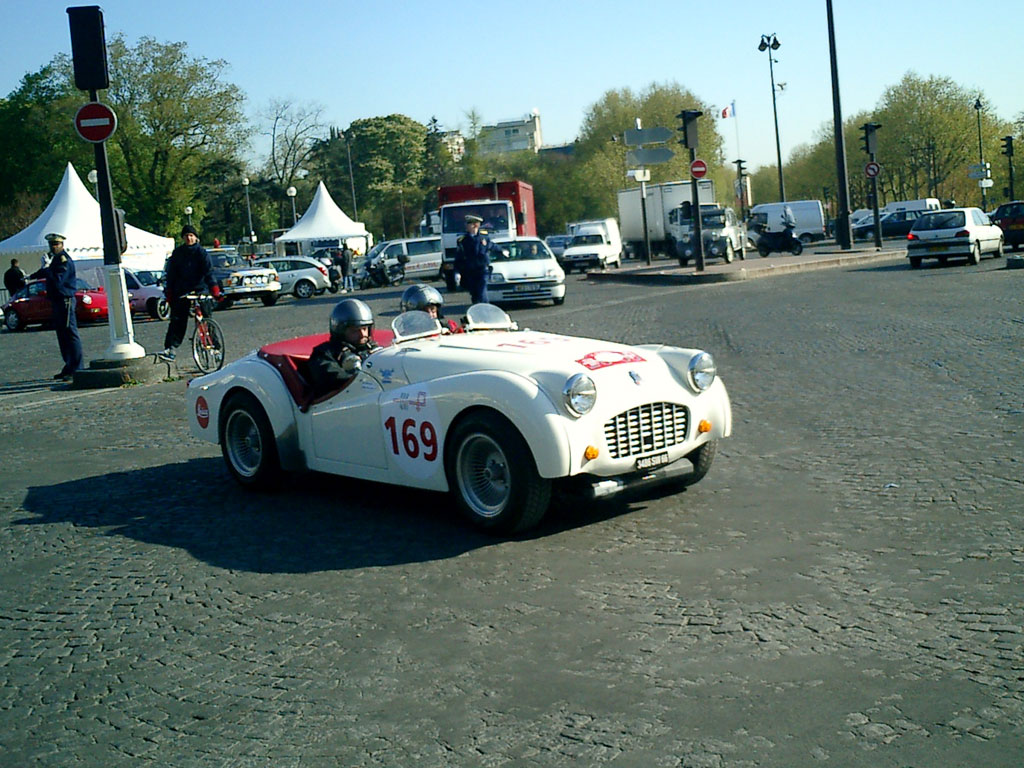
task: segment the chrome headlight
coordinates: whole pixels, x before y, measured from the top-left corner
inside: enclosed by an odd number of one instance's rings
[[[492,272],[489,277],[489,282],[494,283],[502,283],[506,282],[505,277],[502,273],[498,272]]]
[[[691,385],[696,391],[701,392],[706,391],[713,383],[715,379],[717,371],[715,363],[711,355],[706,352],[702,352],[692,357],[688,366],[688,375]]]
[[[584,374],[576,374],[569,378],[563,390],[563,399],[569,411],[576,416],[583,416],[591,410],[596,402],[596,387],[592,379]]]
[[[93,300],[92,297],[87,294],[83,294],[82,297],[82,303],[86,305],[91,305]]]

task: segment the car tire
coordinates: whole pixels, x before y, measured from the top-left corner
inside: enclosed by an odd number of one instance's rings
[[[151,318],[161,320],[165,320],[169,318],[170,314],[170,308],[166,298],[157,298],[155,297],[148,300],[147,305],[147,311]]]
[[[299,299],[309,299],[313,297],[316,291],[314,284],[310,280],[302,279],[297,282],[293,289],[294,296]]]
[[[565,301],[565,297],[557,297],[552,299],[555,306],[559,306],[563,305]]]
[[[449,486],[461,511],[476,527],[492,533],[509,534],[526,530],[538,524],[548,509],[551,497],[551,480],[540,477],[528,445],[515,426],[502,416],[494,412],[484,411],[471,414],[457,423],[446,442],[445,469]]]
[[[913,269],[917,269],[921,267],[922,263],[922,257],[918,256],[910,256],[909,259],[910,267]]]
[[[4,323],[5,327],[10,331],[15,332],[24,330],[26,326],[22,321],[20,317],[15,311],[12,310],[6,313],[5,312]]]
[[[971,265],[979,265],[981,258],[981,252],[980,243],[976,242],[972,246],[971,250],[968,256],[968,263]]]
[[[261,294],[260,298],[263,305],[267,307],[273,306],[277,303],[279,296],[277,292],[267,293]]]
[[[1004,239],[1000,238],[996,249],[994,253],[994,258],[1003,258],[1004,254]]]
[[[712,465],[717,452],[718,440],[712,440],[705,443],[693,451],[685,457],[691,461],[693,465],[693,472],[682,479],[682,485],[687,486],[695,484],[701,480],[706,476]]]
[[[724,262],[728,264],[733,262],[735,257],[735,252],[733,247],[731,241],[727,241],[725,252],[723,256]]]
[[[799,236],[799,240],[805,245],[810,243],[813,239],[810,233],[804,233]]]
[[[241,486],[256,489],[266,490],[275,488],[280,479],[281,471],[275,436],[265,411],[256,398],[248,392],[237,392],[228,398],[221,409],[220,430],[220,439],[222,454],[231,474]]]

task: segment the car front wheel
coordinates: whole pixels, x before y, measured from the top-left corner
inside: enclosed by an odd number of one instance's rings
[[[231,396],[225,404],[223,410],[220,439],[222,454],[230,472],[240,485],[266,490],[275,486],[280,476],[280,467],[275,438],[269,421],[264,410],[255,397],[246,392],[240,392]]]
[[[4,323],[8,331],[17,331],[24,330],[25,326],[20,317],[15,311],[11,310],[5,314]]]
[[[551,496],[551,481],[539,476],[529,447],[514,425],[496,413],[479,413],[468,416],[455,427],[447,444],[445,466],[449,486],[463,514],[476,526],[490,532],[505,534],[520,532],[537,525],[548,509]]]
[[[693,473],[683,479],[683,485],[692,485],[704,478],[710,469],[717,453],[717,440],[712,440],[702,445],[686,456],[693,465]]]
[[[735,252],[731,241],[727,241],[723,258],[725,263],[730,263],[734,262]]]
[[[260,298],[264,306],[270,307],[275,305],[278,299],[278,292],[263,293]]]
[[[147,304],[147,311],[152,318],[162,320],[166,320],[170,315],[170,311],[169,304],[165,298],[151,298]]]
[[[315,293],[316,289],[312,282],[305,280],[300,280],[295,286],[293,290],[295,297],[301,299],[310,299]]]

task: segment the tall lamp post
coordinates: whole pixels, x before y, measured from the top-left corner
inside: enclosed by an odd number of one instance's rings
[[[983,106],[979,96],[974,105],[977,116],[979,162],[981,169],[985,169],[984,161],[982,140],[981,111]],[[987,210],[987,196],[985,184],[986,178],[979,179],[979,185],[981,190],[982,210]]]
[[[256,238],[252,223],[251,209],[249,191],[250,181],[248,177],[243,177],[241,181],[245,191],[247,211],[249,230],[249,238],[250,242],[255,243]]]
[[[88,173],[87,178],[90,183],[93,184],[94,188],[95,196],[98,201],[99,197],[98,178],[98,173],[95,168]]]
[[[286,190],[286,194],[291,200],[291,204],[293,212],[293,226],[297,225],[297,215],[296,210],[295,199],[297,192],[296,188],[293,186],[289,186]]]
[[[353,168],[352,163],[350,145],[350,139],[346,132],[343,135],[345,140],[348,162],[350,181],[351,193],[353,205],[353,219],[358,220],[358,211],[355,192]]]
[[[771,35],[762,34],[758,49],[760,51],[767,51],[769,60],[772,94],[772,98],[777,156],[779,191],[780,201],[786,202],[779,134],[776,97],[776,87],[774,79],[773,65],[774,61],[773,52],[781,46],[776,34],[772,33]]]
[[[184,210],[187,217],[187,224],[190,225],[192,224],[192,220],[193,206],[186,206]]]

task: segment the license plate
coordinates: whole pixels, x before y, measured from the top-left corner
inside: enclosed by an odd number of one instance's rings
[[[537,289],[537,285],[532,283],[528,283],[526,284],[519,284],[514,287],[514,292],[525,292],[532,291]]]
[[[1007,225],[1006,229],[1024,229],[1024,223],[1019,222],[1015,222]]]
[[[664,465],[669,463],[669,457],[667,452],[664,452],[650,456],[641,457],[636,460],[636,470],[645,470]]]
[[[930,251],[940,251],[945,250],[945,246],[939,245],[933,245],[928,247],[929,252]]]

